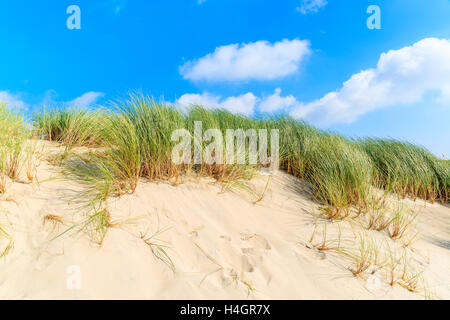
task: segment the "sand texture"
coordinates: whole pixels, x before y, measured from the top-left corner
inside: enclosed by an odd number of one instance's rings
[[[37,170],[38,183],[14,182],[0,199],[0,224],[2,231],[0,239],[0,299],[422,299],[426,297],[450,299],[450,208],[444,205],[402,200],[403,204],[419,213],[412,243],[405,246],[406,238],[394,241],[390,239],[386,231],[365,231],[365,217],[352,217],[340,222],[330,222],[320,217],[320,207],[313,200],[308,188],[302,189],[300,180],[278,170],[273,176],[262,175],[247,183],[254,191],[249,193],[246,188],[237,186],[227,188],[208,179],[192,179],[176,186],[168,182],[150,183],[143,181],[134,194],[110,199],[106,207],[110,217],[110,225],[102,242],[95,227],[90,225],[82,229],[79,223],[85,219],[81,201],[75,197],[83,187],[62,178],[58,168],[42,160]],[[389,271],[374,268],[357,277],[352,274],[352,259],[341,252],[357,252],[359,238],[363,233],[381,248],[379,262],[388,260],[385,248],[391,247],[399,259],[406,253],[408,263],[426,282],[425,290],[411,291],[399,284],[389,285]],[[49,151],[54,145],[48,144]]]

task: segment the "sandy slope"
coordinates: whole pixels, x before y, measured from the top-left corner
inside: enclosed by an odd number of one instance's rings
[[[423,299],[423,293],[412,293],[397,285],[393,287],[386,284],[384,274],[376,273],[381,282],[374,286],[372,277],[355,278],[348,269],[351,262],[342,255],[331,252],[320,252],[309,243],[315,226],[318,225],[312,244],[320,243],[323,236],[321,229],[324,222],[316,219],[319,208],[295,178],[278,171],[269,181],[269,188],[261,202],[254,204],[255,196],[235,189],[222,192],[222,187],[207,180],[187,182],[176,187],[166,183],[141,183],[135,194],[111,200],[108,207],[114,226],[110,228],[101,247],[90,240],[89,234],[70,232],[54,240],[50,240],[81,218],[76,202],[70,200],[80,187],[60,179],[56,169],[43,161],[38,169],[39,184],[14,183],[0,200],[0,225],[11,236],[0,238],[0,253],[12,239],[14,247],[6,256],[0,259],[0,298],[27,299],[279,299]],[[435,204],[407,202],[420,210],[419,237],[409,249],[413,262],[421,267],[435,298],[450,299],[450,208]],[[328,226],[327,237],[337,239],[337,229],[341,230],[341,245],[354,250],[360,222],[356,220]],[[259,194],[264,190],[268,176],[262,176],[251,182]],[[74,270],[80,270],[80,290],[68,288],[67,283],[73,283]],[[50,214],[61,217],[64,223],[45,221],[44,217]],[[384,234],[377,232],[374,237],[383,241],[388,241]],[[164,254],[160,249],[164,249],[171,261]]]

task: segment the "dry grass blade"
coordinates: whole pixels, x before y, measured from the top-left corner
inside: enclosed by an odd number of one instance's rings
[[[167,249],[170,248],[165,242],[157,238],[157,236],[168,230],[167,229],[163,229],[156,232],[149,237],[145,236],[146,235],[141,234],[140,238],[144,241],[144,243],[150,247],[151,251],[156,258],[161,261],[166,265],[174,272],[177,272],[174,264],[167,252]]]

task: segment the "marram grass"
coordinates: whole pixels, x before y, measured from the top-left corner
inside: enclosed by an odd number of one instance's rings
[[[449,179],[449,167],[444,165],[442,161],[423,148],[412,144],[390,139],[364,139],[359,142],[371,159],[375,167],[374,176],[375,182],[388,191],[395,192],[404,198],[408,195],[414,199],[423,198],[434,202],[437,198],[443,202],[449,201],[449,192],[450,188]]]
[[[303,122],[299,122],[289,118],[273,120],[275,127],[280,129],[280,158],[281,168],[307,182],[312,186],[314,197],[327,206],[328,215],[333,218],[341,218],[349,214],[350,207],[355,206],[361,211],[365,208],[371,180],[372,163],[365,153],[358,144],[343,137],[333,134],[320,131]]]
[[[85,183],[101,194],[96,197],[103,200],[109,195],[114,194],[118,195],[129,192],[134,192],[139,182],[143,178],[149,181],[167,180],[172,179],[176,182],[180,175],[190,170],[201,175],[209,175],[221,181],[251,177],[250,170],[253,166],[247,165],[235,165],[219,164],[209,165],[205,163],[175,165],[171,159],[173,149],[176,144],[172,139],[172,133],[178,129],[191,129],[193,138],[193,121],[202,121],[204,131],[210,128],[227,128],[240,127],[240,121],[253,121],[246,118],[236,116],[220,110],[211,111],[201,108],[193,108],[189,115],[185,115],[178,110],[170,106],[156,103],[150,98],[137,95],[131,95],[128,100],[113,103],[103,117],[101,128],[98,133],[102,140],[103,150],[83,157],[74,157],[66,162],[66,171],[68,175]],[[228,124],[219,121],[225,121],[228,117]]]
[[[52,107],[54,108],[44,110],[34,115],[33,120],[34,127],[38,135],[47,140],[59,142],[63,144],[69,149],[79,146],[94,146],[99,145],[100,139],[97,133],[99,130],[103,120],[102,113],[98,111],[91,111],[83,109],[69,108],[64,108]]]
[[[0,194],[5,193],[8,178],[13,180],[17,178],[23,165],[25,156],[25,146],[30,136],[30,130],[22,115],[7,108],[5,104],[0,104]]]
[[[34,125],[44,138],[60,142],[70,147],[82,145],[102,147],[82,156],[70,157],[65,164],[66,173],[71,177],[79,180],[90,187],[89,194],[97,194],[96,198],[104,200],[110,195],[134,192],[141,179],[153,180],[171,180],[177,183],[180,177],[188,172],[211,176],[218,181],[225,182],[251,178],[260,166],[248,164],[208,164],[203,161],[199,164],[189,164],[176,165],[171,160],[171,153],[176,143],[171,140],[172,133],[178,129],[187,129],[193,140],[193,148],[198,141],[194,135],[194,121],[202,121],[202,133],[209,129],[220,129],[225,137],[226,129],[278,129],[280,138],[280,167],[311,186],[314,197],[326,207],[326,211],[330,218],[342,218],[348,215],[350,208],[356,207],[360,212],[367,209],[370,190],[373,186],[380,187],[404,197],[421,198],[446,202],[450,201],[450,165],[439,159],[423,148],[407,143],[385,139],[365,139],[353,140],[331,133],[319,130],[305,123],[286,116],[260,119],[254,119],[221,110],[194,106],[184,113],[170,105],[159,103],[143,95],[131,94],[128,99],[115,102],[100,112],[54,109],[42,112],[34,117]],[[245,149],[245,158],[249,149]]]

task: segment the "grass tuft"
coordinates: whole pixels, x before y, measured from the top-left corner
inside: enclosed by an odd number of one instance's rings
[[[18,178],[24,162],[24,147],[30,135],[30,131],[22,115],[18,112],[8,109],[5,104],[0,104],[0,194],[5,194],[8,181],[8,178],[14,180]]]
[[[91,111],[83,109],[67,108],[62,108],[54,107],[35,114],[32,121],[37,134],[44,139],[51,141],[59,142],[63,144],[69,149],[81,146],[97,146],[101,141],[97,133],[100,129],[102,113],[98,111]]]

